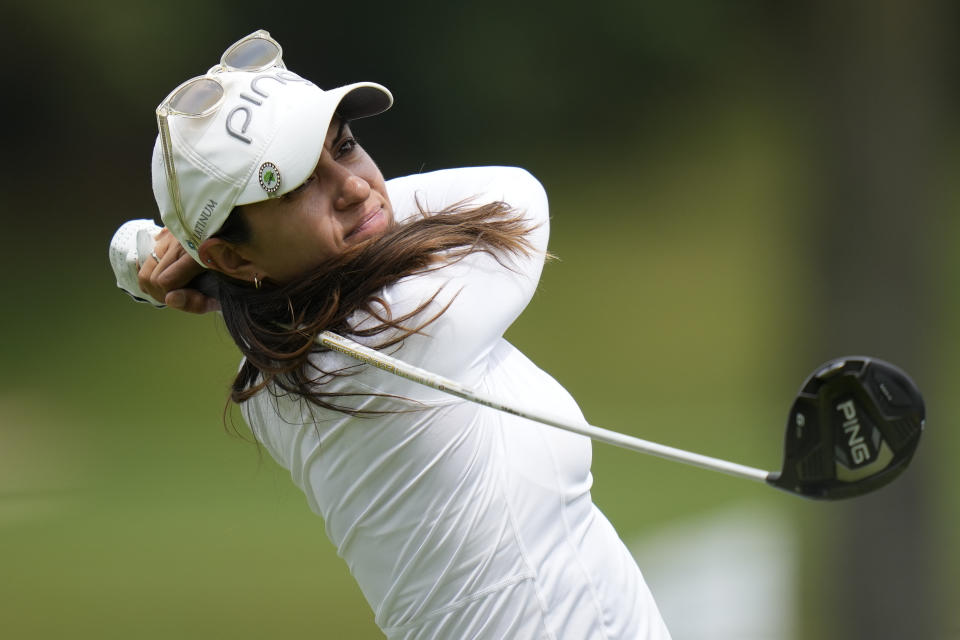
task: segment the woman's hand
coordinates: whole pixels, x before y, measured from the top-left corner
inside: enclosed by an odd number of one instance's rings
[[[157,300],[162,300],[168,307],[198,314],[206,313],[220,309],[218,301],[205,295],[198,290],[186,287],[194,278],[205,271],[182,247],[177,240],[167,229],[163,229],[156,237],[156,243],[151,254],[139,257],[140,266],[138,274],[138,283],[143,292],[147,293]]]

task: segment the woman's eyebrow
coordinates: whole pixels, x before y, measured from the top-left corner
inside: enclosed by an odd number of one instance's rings
[[[330,147],[331,149],[336,146],[343,136],[344,130],[349,124],[349,120],[341,119],[339,121],[338,129],[334,138],[330,143]],[[324,140],[323,146],[327,149],[327,144]]]
[[[334,140],[334,144],[342,138],[344,130],[349,124],[349,120],[341,119],[340,122],[337,133]]]

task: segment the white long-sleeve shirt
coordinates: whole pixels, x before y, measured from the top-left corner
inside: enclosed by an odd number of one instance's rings
[[[252,431],[304,492],[310,507],[324,518],[327,534],[349,567],[374,612],[376,622],[389,638],[420,639],[662,639],[670,637],[635,562],[611,525],[591,500],[591,444],[586,438],[457,399],[329,351],[316,357],[321,368],[330,371],[353,366],[354,375],[333,378],[324,391],[362,394],[339,400],[360,409],[390,411],[377,417],[356,418],[312,406],[298,398],[262,392],[241,406]],[[490,167],[449,170],[400,178],[386,183],[398,222],[415,213],[417,199],[427,211],[437,211],[475,195],[474,204],[501,200],[524,212],[537,229],[528,234],[536,253],[528,257],[507,257],[508,268],[480,251],[441,269],[405,278],[384,290],[383,297],[397,318],[440,292],[420,317],[429,318],[449,303],[449,308],[420,335],[409,336],[391,355],[512,403],[548,409],[579,421],[584,418],[570,394],[502,337],[528,303],[541,275],[548,236],[548,204],[543,188],[529,173],[515,168]],[[354,326],[364,326],[372,320],[357,315]]]

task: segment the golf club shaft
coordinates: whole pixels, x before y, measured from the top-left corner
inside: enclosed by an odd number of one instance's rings
[[[588,437],[592,439],[626,449],[755,481],[766,482],[771,474],[763,470],[659,444],[587,424],[572,422],[561,417],[509,405],[483,393],[469,389],[453,381],[380,352],[328,331],[324,331],[317,338],[319,343],[332,350],[342,353],[355,359],[420,384],[455,396],[465,400]]]

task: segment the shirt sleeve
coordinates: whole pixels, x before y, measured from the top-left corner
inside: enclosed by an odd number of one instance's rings
[[[483,252],[473,252],[440,268],[405,278],[387,289],[384,296],[393,317],[400,317],[416,309],[436,294],[424,310],[410,322],[415,325],[443,312],[420,333],[408,337],[393,356],[466,384],[473,384],[483,375],[488,355],[529,302],[537,286],[543,267],[549,233],[549,213],[546,193],[541,184],[527,170],[507,167],[483,167],[440,171],[391,181],[389,189],[395,209],[407,212],[418,203],[424,211],[433,212],[464,202],[475,206],[502,200],[523,215],[531,229],[527,237],[534,250],[528,255],[510,255],[495,257]]]

